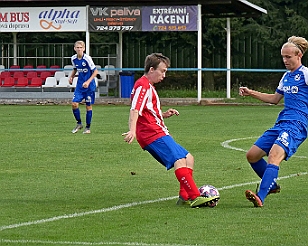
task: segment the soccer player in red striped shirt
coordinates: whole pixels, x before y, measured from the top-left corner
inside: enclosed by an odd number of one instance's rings
[[[165,78],[167,70],[170,65],[170,59],[160,53],[154,53],[147,56],[145,60],[145,66],[144,75],[135,82],[131,95],[131,106],[129,118],[129,131],[122,134],[126,142],[130,144],[136,138],[142,149],[146,150],[159,162],[168,170],[174,168],[176,176],[180,184],[179,199],[177,202],[178,205],[188,205],[193,208],[196,207],[205,206],[212,201],[215,201],[219,197],[213,197],[207,198],[201,196],[193,178],[194,157],[184,148],[173,140],[164,122],[164,118],[168,118],[174,115],[179,115],[178,111],[174,109],[169,109],[165,112],[161,112],[161,106],[159,98],[154,86],[155,84],[160,82]]]

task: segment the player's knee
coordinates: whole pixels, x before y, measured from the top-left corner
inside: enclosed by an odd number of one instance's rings
[[[72,109],[77,109],[78,107],[78,103],[73,102],[72,105]]]
[[[189,152],[186,157],[187,168],[188,167],[190,168],[193,169],[194,163],[194,158]]]
[[[246,158],[249,163],[254,163],[258,161],[259,157],[255,155],[254,154],[253,152],[249,151],[246,153]]]

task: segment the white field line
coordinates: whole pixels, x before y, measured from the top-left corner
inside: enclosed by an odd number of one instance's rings
[[[122,209],[141,205],[154,203],[163,201],[172,200],[178,198],[178,196],[172,196],[174,197],[159,198],[159,199],[144,201],[129,203],[125,204],[102,209],[83,212],[57,216],[45,219],[14,224],[1,226],[0,231],[4,231],[4,230],[17,228],[26,226],[42,224],[44,223],[56,221],[64,219],[75,218],[89,215],[102,213],[114,211]],[[261,181],[253,181],[251,182],[236,184],[228,186],[224,186],[220,188],[217,189],[219,190],[224,190],[231,189],[236,187],[240,187],[253,184],[259,183]],[[307,175],[307,172],[301,172],[303,173],[298,173],[285,176],[278,178],[278,180],[284,179],[288,179],[289,178],[303,175]]]
[[[252,139],[259,138],[257,137],[248,137],[244,138],[240,138],[227,140],[221,143],[221,147],[222,145],[225,149],[226,148],[239,151],[243,152],[247,152],[248,151],[240,148],[239,148],[231,146],[230,143],[243,140]],[[301,158],[303,159],[308,157],[304,156],[299,156],[295,155],[291,157],[297,158]]]
[[[158,244],[154,243],[154,244],[135,242],[86,242],[80,242],[60,241],[54,241],[34,240],[12,240],[0,239],[0,244],[1,242],[5,243],[24,244],[28,245],[31,244],[41,244],[60,245],[86,245],[84,246],[91,245],[95,246],[100,245],[126,245],[131,246],[129,245],[140,246],[203,246],[199,244],[190,245],[178,244]]]

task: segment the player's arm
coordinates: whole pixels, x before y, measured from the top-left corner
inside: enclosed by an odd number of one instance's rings
[[[88,81],[90,81],[90,82],[97,76],[98,72],[98,70],[96,69],[94,69],[91,76]]]
[[[69,78],[69,83],[72,84],[74,78],[77,72],[77,69],[73,69],[73,70]]]
[[[250,96],[257,99],[267,103],[276,104],[278,104],[283,97],[283,95],[279,93],[276,92],[273,94],[264,93],[249,89],[250,88],[244,87],[240,87],[239,90],[239,95],[244,96]]]
[[[88,88],[90,84],[97,75],[98,74],[98,70],[95,68],[92,73],[92,74],[88,80],[83,83],[83,87]]]
[[[126,137],[124,137],[124,141],[125,141],[130,144],[130,142],[131,144],[136,136],[136,128],[137,122],[139,115],[139,111],[135,109],[131,109],[130,111],[129,120],[128,125],[129,123],[129,131],[125,133],[124,133],[121,135]]]

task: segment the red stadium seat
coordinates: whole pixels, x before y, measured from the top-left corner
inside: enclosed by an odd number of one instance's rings
[[[15,78],[24,77],[24,73],[21,71],[15,71],[13,74],[13,78]]]
[[[24,77],[24,72],[22,71],[15,71],[13,75],[13,77],[15,80],[16,83],[18,79],[18,78],[23,77]]]
[[[13,65],[11,66],[10,67],[10,71],[12,77],[14,73],[14,72],[18,71],[20,68],[20,66],[18,65]]]
[[[40,78],[42,79],[43,83],[44,83],[47,77],[51,77],[52,75],[50,71],[45,71],[40,74]]]
[[[0,78],[0,85],[1,85],[6,77],[11,77],[11,75],[9,71],[3,71],[2,73],[1,71]]]
[[[28,86],[28,79],[25,77],[19,77],[16,84],[15,83],[15,87],[24,87]]]
[[[2,72],[1,72],[0,76],[1,78],[10,77],[11,75],[9,71],[4,71]]]
[[[32,77],[31,83],[27,86],[32,87],[41,87],[42,85],[42,79],[39,77],[34,77],[33,79]]]
[[[39,65],[35,68],[38,69],[35,71],[39,74],[37,75],[40,76],[42,72],[45,72],[47,67],[45,66],[47,65]]]
[[[36,77],[38,77],[38,76],[37,72],[31,71],[27,73],[26,77],[27,77],[29,81],[30,83],[32,79]]]
[[[33,71],[33,66],[31,65],[26,65],[23,67],[24,71],[23,71],[25,76],[28,75],[26,74],[30,72]]]
[[[14,78],[12,77],[7,77],[3,79],[5,80],[4,81],[2,85],[0,86],[5,87],[13,87],[15,85],[14,80]]]

